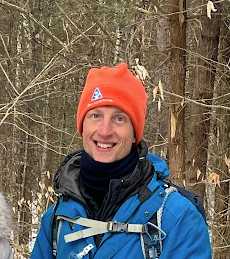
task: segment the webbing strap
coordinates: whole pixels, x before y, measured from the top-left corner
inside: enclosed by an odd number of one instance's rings
[[[76,219],[72,219],[67,217],[62,216],[58,216],[58,219],[66,220],[66,221],[80,225],[88,228],[69,234],[65,235],[64,238],[66,243],[74,241],[96,235],[101,234],[103,234],[107,232],[123,232],[140,233],[144,233],[145,227],[145,225],[141,224],[129,224],[117,222],[116,221],[112,222],[104,222],[81,217]]]

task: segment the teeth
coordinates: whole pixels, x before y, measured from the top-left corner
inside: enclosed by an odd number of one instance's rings
[[[110,148],[114,145],[110,144],[97,143],[97,145],[98,147],[106,149],[106,148]]]

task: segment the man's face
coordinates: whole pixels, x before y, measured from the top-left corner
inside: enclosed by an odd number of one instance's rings
[[[131,121],[128,115],[120,109],[114,106],[104,106],[95,108],[87,112],[83,122],[83,145],[86,152],[96,161],[106,163],[110,163],[121,159],[125,157],[130,153],[132,145],[136,141],[134,135],[134,129]]]

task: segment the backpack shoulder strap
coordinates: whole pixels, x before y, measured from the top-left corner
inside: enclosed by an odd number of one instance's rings
[[[155,214],[151,217],[149,224],[152,226],[156,226],[154,227],[150,227],[148,233],[148,235],[142,235],[142,251],[143,249],[145,255],[145,259],[149,259],[154,258],[158,259],[160,256],[162,252],[163,246],[163,240],[165,237],[165,235],[162,236],[163,230],[161,229],[162,223],[162,216],[164,207],[167,200],[170,194],[174,192],[178,192],[176,188],[171,186],[165,186],[166,195],[163,202],[161,206]]]
[[[56,258],[57,254],[57,233],[58,229],[57,220],[56,212],[59,204],[59,197],[55,205],[53,210],[52,215],[50,226],[50,230],[51,244],[54,258]]]
[[[58,208],[60,202],[60,198],[61,199],[66,202],[67,200],[68,202],[69,198],[65,196],[60,196],[62,197],[58,197],[58,199],[54,207],[52,214],[50,225],[50,231],[51,243],[53,254],[54,259],[56,259],[57,255],[57,250],[58,236],[60,224],[60,219],[59,221],[57,214],[56,216],[56,212]]]
[[[163,202],[161,206],[157,212],[157,224],[161,229],[162,224],[162,222],[161,224],[162,218],[163,210],[165,206],[165,204],[170,194],[174,192],[178,192],[178,191],[174,186],[170,186],[166,188],[165,191],[166,191],[166,195]]]

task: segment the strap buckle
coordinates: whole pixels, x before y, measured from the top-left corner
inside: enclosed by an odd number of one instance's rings
[[[128,225],[129,224],[120,222],[114,221],[113,222],[109,222],[107,228],[108,232],[128,232]]]

